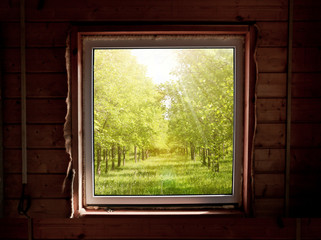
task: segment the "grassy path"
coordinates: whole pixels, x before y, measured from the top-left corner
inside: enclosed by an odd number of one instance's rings
[[[220,172],[216,173],[210,170],[199,161],[191,161],[187,156],[173,155],[159,155],[161,156],[151,157],[147,160],[136,163],[132,161],[128,161],[126,165],[105,174],[103,173],[99,176],[95,176],[95,195],[158,195],[203,194],[231,194],[232,188],[232,161],[220,161]]]

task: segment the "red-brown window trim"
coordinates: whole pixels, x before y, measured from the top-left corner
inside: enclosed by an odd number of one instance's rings
[[[204,35],[208,34],[223,35],[243,35],[245,39],[245,55],[244,102],[244,144],[243,171],[242,175],[243,179],[242,205],[241,210],[245,215],[252,215],[252,188],[253,184],[252,173],[252,145],[255,125],[254,106],[255,86],[256,70],[254,58],[255,48],[255,30],[253,26],[245,25],[213,25],[209,24],[203,25],[192,24],[170,25],[151,25],[147,24],[131,25],[122,24],[108,25],[96,25],[92,24],[84,26],[73,26],[71,33],[71,45],[70,49],[71,63],[71,106],[72,126],[72,151],[73,167],[76,171],[73,186],[73,202],[74,216],[80,216],[86,212],[82,205],[82,192],[80,192],[82,181],[79,181],[79,174],[83,167],[79,159],[79,144],[82,144],[82,139],[78,139],[78,135],[81,130],[79,119],[80,110],[78,106],[78,102],[81,97],[78,90],[78,81],[81,81],[82,64],[80,59],[82,46],[80,39],[82,35],[99,35],[108,33],[108,35],[126,35],[131,34],[148,35],[155,34],[159,35],[164,34],[177,34]],[[210,214],[232,214],[240,211],[220,211],[216,210],[207,212]],[[137,210],[135,211],[120,211],[120,214],[138,214]],[[91,210],[86,213],[96,215],[105,211]],[[145,214],[161,214],[157,211],[146,211]],[[144,214],[144,210],[140,208],[139,212]],[[197,213],[197,209],[192,211]],[[176,213],[180,214],[178,210]]]

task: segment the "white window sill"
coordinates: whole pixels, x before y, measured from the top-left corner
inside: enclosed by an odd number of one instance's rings
[[[102,209],[104,208],[90,209],[84,209],[84,208],[79,211],[79,217],[102,216],[158,216],[168,216],[172,215],[179,216],[208,215],[225,216],[244,216],[244,212],[240,210],[236,209],[213,209],[207,210],[197,209],[181,210],[175,209],[171,210],[171,209],[165,210],[167,209],[161,210],[151,210],[139,209],[135,210],[115,209],[108,208]]]

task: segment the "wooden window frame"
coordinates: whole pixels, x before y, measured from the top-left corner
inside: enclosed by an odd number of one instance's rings
[[[252,215],[252,145],[255,121],[254,116],[254,105],[252,99],[254,99],[256,69],[254,60],[255,36],[254,27],[247,25],[224,25],[204,24],[200,25],[196,24],[189,25],[185,24],[175,25],[149,24],[125,25],[121,24],[101,25],[87,25],[73,26],[71,33],[71,45],[70,49],[71,61],[71,89],[72,143],[72,151],[73,167],[76,173],[74,179],[72,195],[73,201],[74,216],[102,215],[119,214],[176,214],[231,214],[240,213],[248,215]],[[84,208],[84,192],[83,175],[84,167],[82,162],[83,157],[82,120],[82,115],[81,106],[82,100],[80,83],[82,80],[82,46],[81,37],[84,35],[101,35],[107,33],[110,35],[118,35],[122,34],[126,35],[135,34],[144,35],[159,34],[174,35],[182,34],[199,35],[239,35],[244,37],[245,41],[244,65],[243,110],[244,114],[243,121],[243,157],[242,188],[242,202],[240,208],[236,210],[217,209],[197,207],[191,208],[184,207],[179,209],[167,207],[163,209],[157,208],[147,210],[144,207],[131,209],[110,209],[94,207]]]

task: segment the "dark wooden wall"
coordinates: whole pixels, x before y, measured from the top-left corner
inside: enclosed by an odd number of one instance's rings
[[[255,22],[258,28],[257,55],[258,72],[257,85],[257,125],[254,154],[254,198],[253,203],[255,216],[282,216],[284,212],[285,181],[286,98],[288,15],[288,0],[223,0],[164,0],[160,1],[134,0],[93,0],[89,1],[63,0],[27,0],[26,7],[27,108],[28,154],[28,190],[32,198],[31,216],[37,218],[54,218],[67,217],[70,212],[69,191],[62,193],[61,186],[64,178],[68,160],[64,147],[63,127],[66,110],[65,98],[67,93],[67,80],[65,62],[65,41],[72,22],[150,21],[163,22],[197,22],[204,21],[237,23],[247,21]],[[292,83],[291,178],[290,198],[291,216],[321,216],[320,197],[317,196],[321,188],[321,126],[321,1],[307,0],[294,0],[293,76]],[[0,5],[0,26],[3,118],[4,195],[6,217],[18,217],[17,206],[21,190],[20,87],[20,55],[19,0],[1,0]]]

